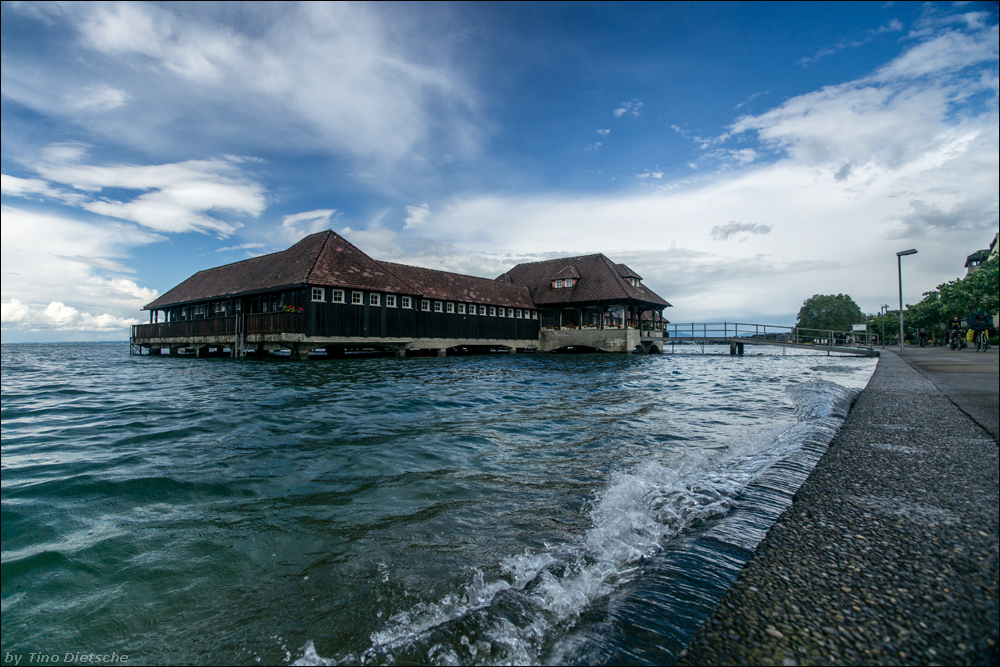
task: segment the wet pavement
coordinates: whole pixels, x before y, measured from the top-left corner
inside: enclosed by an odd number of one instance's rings
[[[898,665],[903,664],[998,665],[998,556],[1000,549],[997,424],[998,362],[997,352],[951,351],[944,348],[906,348],[904,358],[888,349],[828,450],[703,627],[676,663],[687,665]]]
[[[994,439],[1000,441],[1000,405],[998,401],[1000,381],[1000,351],[995,346],[984,352],[976,352],[973,347],[954,352],[945,347],[906,347],[902,358],[927,378],[975,422],[991,433]]]

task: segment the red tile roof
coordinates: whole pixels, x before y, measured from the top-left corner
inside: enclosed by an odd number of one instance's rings
[[[498,278],[498,280],[527,286],[530,290],[533,302],[537,305],[568,305],[590,303],[612,303],[630,301],[639,301],[655,306],[668,308],[671,304],[643,285],[633,286],[625,279],[629,277],[639,278],[638,274],[622,264],[616,264],[602,254],[591,255],[520,264]],[[552,283],[556,277],[565,277],[567,267],[571,267],[580,276],[570,288],[553,288]]]
[[[375,260],[333,231],[328,230],[308,236],[286,250],[198,272],[145,306],[146,311],[180,304],[311,285],[359,289],[456,301],[463,301],[523,308],[533,308],[527,288],[492,280]]]
[[[495,280],[387,262],[380,263],[415,287],[422,296],[437,300],[499,305],[517,308],[534,308],[528,289],[524,286]]]
[[[304,284],[327,240],[323,233],[308,236],[286,250],[200,271],[145,306],[146,311],[189,302],[265,291]]]

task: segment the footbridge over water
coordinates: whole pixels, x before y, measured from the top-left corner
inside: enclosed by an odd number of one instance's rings
[[[879,356],[879,350],[875,347],[878,343],[877,335],[864,332],[812,329],[771,325],[723,322],[719,323],[689,323],[667,324],[663,326],[664,343],[673,346],[679,344],[729,344],[731,355],[743,354],[746,345],[766,345],[826,352],[867,356]]]

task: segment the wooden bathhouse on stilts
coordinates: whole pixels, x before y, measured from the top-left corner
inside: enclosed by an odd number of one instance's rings
[[[375,260],[329,229],[306,237],[286,250],[198,272],[145,306],[151,322],[131,328],[132,352],[153,354],[176,353],[243,355],[282,351],[302,360],[318,349],[335,356],[354,350],[392,350],[398,357],[422,351],[444,357],[450,350],[550,351],[570,347],[618,352],[662,351],[663,309],[670,305],[641,284],[638,274],[599,255],[519,265],[495,280]]]

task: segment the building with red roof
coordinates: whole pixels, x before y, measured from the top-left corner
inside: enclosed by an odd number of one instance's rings
[[[663,309],[671,305],[642,284],[639,274],[600,255],[519,264],[495,280],[375,260],[329,229],[306,237],[286,250],[198,272],[143,307],[150,312],[150,323],[133,327],[131,340],[133,352],[186,352],[243,355],[247,353],[286,350],[299,359],[320,348],[332,355],[359,349],[389,349],[404,357],[408,350],[433,350],[442,357],[447,350],[494,349],[544,351],[572,347],[624,352],[662,350]]]

